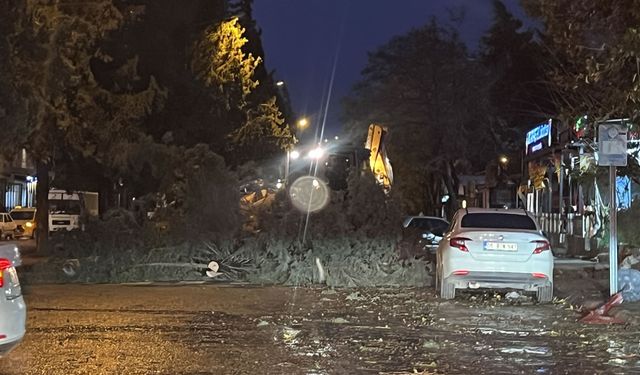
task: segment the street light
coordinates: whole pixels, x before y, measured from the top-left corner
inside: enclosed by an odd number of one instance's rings
[[[280,87],[284,86],[285,82],[284,84],[284,81],[277,81],[276,84],[276,86]]]
[[[299,158],[300,156],[300,155],[299,151],[295,150],[291,151],[289,155],[291,159],[295,160]]]
[[[501,164],[507,164],[509,161],[508,157],[504,155],[500,156],[499,160]]]
[[[317,147],[309,152],[308,157],[314,159],[319,159],[324,155],[324,151],[321,147]]]
[[[308,126],[309,122],[307,118],[302,118],[298,121],[297,126],[298,124],[298,128],[302,129],[301,130],[306,128]]]

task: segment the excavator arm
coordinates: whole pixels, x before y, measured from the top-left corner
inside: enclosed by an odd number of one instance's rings
[[[369,127],[367,141],[364,147],[370,151],[369,162],[370,167],[375,176],[377,181],[384,186],[385,189],[389,189],[393,183],[393,173],[391,165],[386,152],[385,143],[387,132],[381,125],[375,124],[371,124]]]

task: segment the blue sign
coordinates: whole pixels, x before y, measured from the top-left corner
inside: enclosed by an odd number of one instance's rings
[[[625,176],[617,176],[616,181],[617,205],[618,209],[626,209],[630,208],[632,199],[631,188],[631,181],[629,177]]]
[[[551,145],[552,129],[552,119],[547,122],[539,125],[528,132],[526,138],[526,153],[528,154],[533,153]]]

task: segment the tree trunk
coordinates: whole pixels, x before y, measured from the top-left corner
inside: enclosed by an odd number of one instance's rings
[[[450,164],[447,163],[445,167],[446,174],[443,176],[443,180],[449,195],[449,200],[447,206],[447,217],[450,219],[460,206],[458,200],[457,192],[457,188],[454,176],[454,171]]]
[[[49,166],[47,163],[37,162],[36,169],[37,180],[36,195],[36,205],[37,213],[36,217],[37,239],[37,253],[41,255],[47,255],[49,251],[49,210],[48,193],[50,189],[49,172]]]

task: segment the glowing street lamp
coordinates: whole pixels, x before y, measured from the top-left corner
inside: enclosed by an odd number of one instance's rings
[[[294,151],[290,151],[289,157],[294,160],[298,159],[300,157],[300,153],[296,150],[292,150]]]
[[[305,129],[309,124],[309,122],[307,118],[301,118],[298,122],[297,124],[299,129]]]
[[[284,81],[277,81],[276,84],[276,86],[280,87],[284,86],[285,82],[284,84]]]
[[[499,162],[502,164],[507,164],[509,161],[508,157],[504,155],[502,155],[501,157],[500,155]]]
[[[309,152],[308,157],[314,159],[319,159],[324,155],[324,151],[321,147],[317,147]]]

